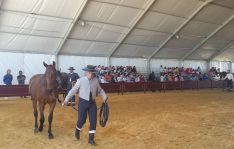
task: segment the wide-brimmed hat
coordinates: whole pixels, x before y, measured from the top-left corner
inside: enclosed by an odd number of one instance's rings
[[[68,71],[69,70],[76,70],[72,67],[69,67]]]
[[[97,72],[95,68],[95,66],[91,65],[87,65],[86,67],[82,69],[83,71],[92,72]]]

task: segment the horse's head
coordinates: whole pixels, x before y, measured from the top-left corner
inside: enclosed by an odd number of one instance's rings
[[[61,86],[63,89],[64,83],[64,79],[62,74],[60,70],[57,70],[56,73],[56,80],[60,88]]]
[[[56,81],[57,77],[56,78],[57,74],[56,76],[55,62],[54,61],[52,65],[49,65],[44,62],[43,61],[43,65],[46,67],[45,76],[47,85],[47,89],[50,90],[51,90],[55,89],[56,85]]]
[[[60,72],[60,76],[61,82],[60,86],[62,89],[66,89],[67,87],[68,80],[68,76],[67,73],[63,72]]]

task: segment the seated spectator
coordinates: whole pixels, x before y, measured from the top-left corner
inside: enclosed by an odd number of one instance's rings
[[[125,75],[123,78],[123,82],[127,82],[127,77]]]
[[[180,81],[184,81],[184,76],[181,75],[179,78]]]
[[[168,80],[168,75],[166,75],[168,74],[164,75],[163,82],[167,82]]]
[[[11,70],[9,69],[8,68],[7,73],[8,74],[4,75],[3,80],[4,84],[7,85],[12,85],[13,76],[11,74]]]
[[[174,80],[173,81],[173,76],[171,75],[168,76],[168,81],[173,82]]]
[[[135,78],[135,82],[140,82],[140,78],[138,74]]]
[[[118,75],[117,80],[117,82],[123,82],[123,75],[121,74],[122,75]]]
[[[190,79],[190,80],[195,81],[197,80],[197,78],[195,74],[193,74]]]
[[[108,81],[110,83],[112,80],[112,75],[111,77],[110,73],[109,73],[104,76],[107,83]]]
[[[202,79],[202,80],[206,80],[205,81],[209,80],[209,78],[207,74],[205,72]]]
[[[176,76],[174,80],[176,82],[180,81],[179,80],[178,76]]]
[[[104,75],[103,77],[102,75],[100,81],[102,83],[108,83],[105,79]]]
[[[145,82],[145,79],[143,75],[141,75],[140,78],[140,82]]]

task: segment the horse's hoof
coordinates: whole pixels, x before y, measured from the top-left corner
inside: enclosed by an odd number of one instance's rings
[[[53,134],[49,134],[48,137],[48,139],[53,139],[54,138]]]
[[[34,133],[38,133],[38,128],[35,128],[34,131]]]
[[[43,127],[39,127],[38,131],[41,132],[43,131]]]

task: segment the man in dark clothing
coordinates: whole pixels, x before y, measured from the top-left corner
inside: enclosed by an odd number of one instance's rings
[[[8,68],[7,73],[8,74],[4,75],[3,81],[5,85],[12,85],[13,76],[11,74],[11,70],[9,69]]]
[[[67,89],[67,95],[68,93],[72,88],[75,84],[78,78],[79,79],[80,78],[78,74],[73,71],[76,70],[72,67],[71,67],[67,70],[69,70],[69,72],[67,76],[68,76]],[[70,101],[73,106],[75,103],[75,96],[73,96]]]
[[[23,73],[20,69],[19,74],[17,77],[18,83],[20,85],[25,85],[25,81],[26,77],[27,76],[23,75]]]
[[[20,69],[19,74],[17,77],[18,85],[25,85],[25,81],[26,77],[27,76],[23,75],[23,73]],[[27,97],[25,96],[23,97],[25,98]],[[22,98],[23,96],[20,97]]]
[[[149,81],[155,81],[156,79],[154,72],[152,72],[149,76]]]

